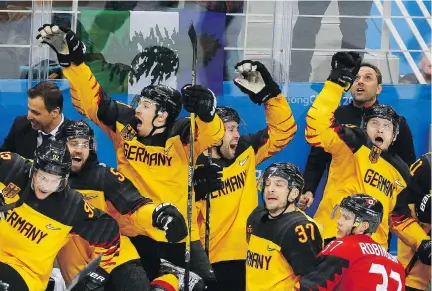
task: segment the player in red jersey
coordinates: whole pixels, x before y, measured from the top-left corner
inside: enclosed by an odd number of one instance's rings
[[[366,194],[355,194],[343,199],[340,205],[341,217],[338,221],[338,230],[336,239],[326,246],[324,250],[318,255],[316,268],[310,273],[302,277],[299,283],[295,288],[296,291],[325,291],[329,290],[342,291],[405,291],[405,273],[402,264],[371,238],[371,234],[375,232],[383,217],[383,206],[380,201]]]

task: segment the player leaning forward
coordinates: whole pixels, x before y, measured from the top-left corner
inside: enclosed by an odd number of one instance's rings
[[[374,105],[368,108],[364,108],[362,128],[353,125],[339,124],[334,118],[333,113],[339,104],[344,91],[348,91],[356,77],[360,67],[361,59],[357,53],[337,52],[332,59],[332,71],[322,90],[315,100],[308,112],[306,119],[306,139],[311,145],[323,147],[325,151],[331,153],[333,158],[332,170],[338,173],[339,180],[326,187],[326,194],[320,204],[321,214],[314,217],[317,222],[323,224],[325,231],[324,238],[328,239],[336,236],[336,223],[331,218],[332,209],[346,197],[353,193],[365,193],[380,201],[383,206],[383,220],[371,238],[387,249],[388,232],[390,228],[402,240],[414,250],[428,243],[430,239],[416,221],[411,217],[407,202],[407,196],[400,192],[407,186],[409,178],[409,169],[399,156],[387,150],[398,134],[399,117],[392,107],[384,105]]]
[[[48,44],[56,51],[60,65],[64,66],[63,73],[70,83],[73,104],[77,110],[97,124],[113,140],[116,152],[118,168],[136,187],[140,193],[144,193],[157,204],[164,202],[172,202],[186,218],[187,216],[188,170],[190,120],[186,118],[176,120],[183,104],[186,110],[197,114],[196,122],[197,134],[194,145],[194,159],[207,148],[218,143],[224,135],[224,125],[215,113],[216,99],[213,93],[205,87],[188,85],[182,88],[182,95],[174,89],[161,85],[146,86],[138,97],[138,106],[135,110],[129,106],[113,100],[105,94],[89,68],[83,63],[84,55],[83,45],[72,31],[49,25],[40,28],[38,39]],[[131,239],[141,257],[147,259],[143,262],[145,267],[157,253],[177,265],[184,265],[185,243],[168,244],[163,236],[157,242],[144,236],[139,236],[135,233],[124,233],[129,236],[137,236]],[[207,281],[215,279],[210,264],[199,239],[196,212],[192,220],[191,269]],[[152,279],[151,270],[159,270],[158,266],[146,266],[147,275]],[[160,262],[156,258],[155,265]]]

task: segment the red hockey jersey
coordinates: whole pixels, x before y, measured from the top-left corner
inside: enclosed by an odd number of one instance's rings
[[[369,236],[360,234],[361,235],[352,235],[332,241],[317,257],[317,265],[313,272],[303,276],[295,289],[297,291],[322,291],[326,290],[345,291],[374,291],[378,290],[395,291],[405,291],[405,273],[402,264]]]

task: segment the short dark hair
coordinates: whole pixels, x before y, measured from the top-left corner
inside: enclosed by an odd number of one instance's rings
[[[58,107],[62,113],[63,105],[63,97],[62,92],[57,85],[51,82],[46,81],[42,81],[33,87],[28,90],[27,95],[28,93],[28,98],[33,99],[37,97],[41,97],[44,101],[45,106],[48,112],[51,112]]]
[[[376,74],[377,78],[378,84],[382,84],[382,76],[381,72],[378,67],[370,63],[369,63],[363,62],[365,63],[361,63],[360,67],[368,67],[374,70]]]

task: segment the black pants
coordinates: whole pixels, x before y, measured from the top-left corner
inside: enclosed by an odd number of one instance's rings
[[[27,291],[29,290],[24,280],[17,271],[10,266],[4,263],[0,262],[0,281],[9,285],[9,289],[6,290],[11,291]],[[0,283],[0,291],[3,291],[2,286]]]
[[[130,238],[137,250],[141,258],[142,263],[150,281],[157,277],[160,267],[160,259],[163,258],[180,267],[185,268],[185,243],[176,243],[176,244],[161,242],[157,242],[146,236],[138,236]],[[211,286],[216,279],[209,261],[204,249],[199,241],[193,241],[191,244],[191,271],[196,273],[203,279],[207,286]]]
[[[246,272],[245,260],[233,260],[231,261],[225,261],[212,264],[213,269],[216,276],[217,282],[214,287],[208,289],[208,291],[244,291],[246,287]]]
[[[410,287],[406,286],[406,291],[424,291],[426,290],[422,290]]]
[[[312,49],[316,48],[316,37],[321,27],[322,17],[298,17],[293,29],[292,38],[292,48],[303,48]],[[341,48],[346,49],[365,49],[367,24],[365,18],[348,18],[340,17],[340,28],[342,35],[342,41]],[[290,80],[300,82],[308,82],[311,71],[311,60],[313,56],[313,51],[297,51],[293,50],[291,54],[290,76]],[[372,1],[337,1],[340,15],[365,16],[370,15]],[[324,15],[331,1],[327,0],[319,1],[312,1],[298,0],[299,15]]]

